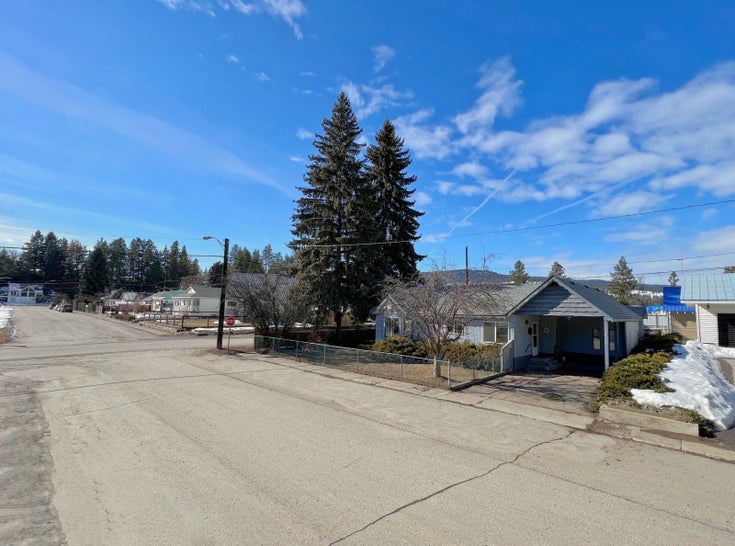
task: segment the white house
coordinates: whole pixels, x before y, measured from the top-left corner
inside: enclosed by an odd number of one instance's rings
[[[43,288],[35,285],[24,285],[17,283],[9,283],[7,291],[7,305],[29,305],[39,303],[43,298]]]
[[[682,291],[681,298],[682,302],[695,307],[697,331],[697,338],[701,343],[712,344],[727,347],[735,347],[735,274],[702,274],[685,276],[682,283]]]
[[[170,305],[171,312],[176,315],[181,315],[193,313],[210,314],[214,315],[218,313],[221,293],[221,288],[201,285],[190,286],[185,290],[172,291],[169,296],[166,305]]]

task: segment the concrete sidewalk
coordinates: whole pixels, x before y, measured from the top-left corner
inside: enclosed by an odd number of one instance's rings
[[[375,377],[329,367],[324,367],[276,356],[247,353],[242,356],[260,359],[283,366],[338,379],[375,386],[418,396],[429,397],[492,412],[499,412],[566,427],[610,436],[735,463],[735,445],[718,439],[709,439],[669,433],[650,428],[603,421],[587,407],[587,403],[596,391],[599,380],[587,377],[526,374],[505,376],[484,384],[476,385],[462,391],[453,391]]]

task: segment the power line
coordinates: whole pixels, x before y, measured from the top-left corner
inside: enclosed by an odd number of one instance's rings
[[[537,226],[528,226],[513,228],[509,228],[464,234],[439,236],[436,238],[443,240],[489,235],[513,233],[591,223],[596,223],[613,220],[651,215],[719,205],[735,203],[735,199],[727,199],[718,201],[652,210],[590,219],[568,221],[551,224],[545,224]],[[387,241],[348,243],[318,244],[310,244],[300,245],[299,248],[331,248],[338,247],[347,248],[398,244],[415,243],[415,240],[393,240]]]

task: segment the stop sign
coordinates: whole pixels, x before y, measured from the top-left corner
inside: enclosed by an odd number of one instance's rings
[[[230,316],[226,318],[226,322],[227,326],[233,326],[235,323],[235,318],[232,316]]]

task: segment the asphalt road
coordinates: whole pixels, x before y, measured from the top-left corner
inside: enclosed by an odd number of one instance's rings
[[[311,373],[265,357],[216,355],[210,350],[214,338],[166,337],[81,314],[62,314],[41,308],[17,308],[18,340],[0,347],[0,544],[627,544],[735,544],[735,465],[580,431],[522,417],[488,411]]]

